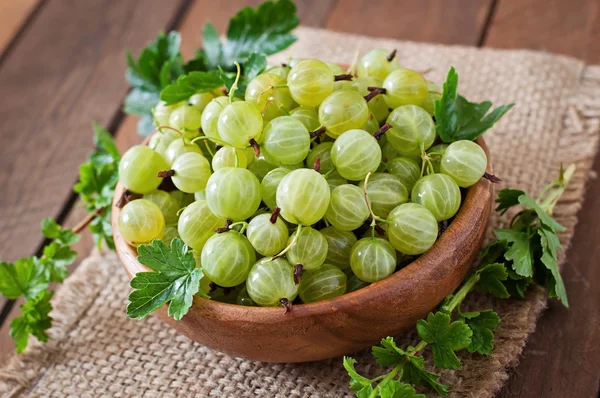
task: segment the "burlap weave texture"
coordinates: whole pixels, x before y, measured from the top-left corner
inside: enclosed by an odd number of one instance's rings
[[[353,395],[347,388],[348,378],[342,367],[340,358],[308,364],[266,364],[235,358],[213,351],[187,339],[153,317],[140,321],[128,319],[125,314],[129,283],[115,254],[94,252],[71,276],[54,299],[54,324],[47,344],[30,341],[30,348],[0,371],[0,392],[3,396],[44,397],[181,397],[185,396],[244,397],[344,397]],[[371,38],[300,27],[298,42],[283,54],[273,57],[272,62],[285,62],[289,56],[314,57],[340,63],[350,64],[358,47],[364,52],[372,48],[397,48],[400,61],[406,67],[425,72],[427,78],[441,84],[450,66],[454,65],[460,76],[460,91],[472,101],[490,100],[496,104],[513,102],[517,105],[486,136],[496,173],[504,181],[499,185],[523,189],[534,195],[555,177],[560,162],[579,166],[571,184],[556,209],[555,216],[568,230],[560,236],[566,247],[573,233],[600,130],[600,68],[585,66],[583,62],[565,57],[530,51],[507,51],[414,43]],[[464,365],[459,371],[442,371],[442,381],[451,385],[454,397],[491,397],[498,391],[507,377],[508,370],[518,362],[518,357],[546,302],[544,291],[537,289],[525,300],[494,300],[485,295],[473,295],[465,305],[477,309],[494,307],[502,319],[497,331],[494,353],[488,357],[467,353],[460,355]],[[356,355],[361,373],[374,376],[382,370],[372,360],[367,350]],[[511,215],[491,217],[487,238],[492,239],[491,229],[503,226]],[[399,346],[414,342],[414,333],[398,336]]]

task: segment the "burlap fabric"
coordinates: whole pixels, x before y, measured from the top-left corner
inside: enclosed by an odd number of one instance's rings
[[[128,281],[115,254],[94,252],[67,281],[54,299],[54,323],[48,344],[41,344],[32,340],[27,352],[13,359],[0,373],[0,391],[5,396],[33,397],[38,396],[62,397],[123,396],[164,397],[198,396],[231,397],[343,397],[353,395],[347,388],[348,378],[342,367],[340,358],[313,363],[288,365],[260,363],[231,357],[209,349],[189,340],[153,317],[140,321],[128,319],[125,314],[128,291]],[[555,217],[568,229],[561,237],[562,243],[567,246],[577,220],[576,213],[580,206],[592,158],[596,150],[600,119],[600,67],[585,67],[583,62],[566,57],[528,51],[506,51],[402,42],[300,28],[298,42],[284,54],[278,55],[272,62],[280,62],[290,56],[315,57],[341,63],[351,63],[357,49],[364,51],[375,47],[398,48],[400,62],[407,67],[426,72],[427,78],[441,83],[452,64],[461,75],[460,90],[471,100],[491,100],[496,104],[513,102],[517,105],[494,129],[486,134],[496,172],[503,180],[501,186],[519,187],[534,195],[555,176],[560,162],[577,164],[578,168],[568,190],[556,208]],[[534,330],[536,319],[546,303],[544,292],[539,289],[532,291],[527,300],[493,300],[484,295],[472,296],[467,305],[474,308],[495,308],[501,316],[501,324],[497,329],[494,353],[490,357],[462,354],[463,367],[459,371],[442,371],[442,381],[451,385],[454,397],[490,397],[500,389],[510,368],[516,365],[528,335]],[[374,376],[382,370],[375,365],[367,350],[356,355],[361,373]],[[508,218],[494,215],[491,220],[488,240],[492,228],[502,226]],[[414,342],[415,335],[408,333],[397,337],[402,345]]]

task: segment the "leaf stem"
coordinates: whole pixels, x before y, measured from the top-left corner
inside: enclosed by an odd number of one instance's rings
[[[380,390],[381,390],[381,386],[383,386],[395,378],[400,371],[404,369],[405,363],[403,362],[394,367],[378,384],[373,390],[369,396],[369,398],[375,398],[377,397]]]
[[[479,273],[475,272],[465,281],[459,290],[453,295],[452,299],[442,306],[440,310],[445,312],[449,314],[453,312],[456,307],[460,305],[467,295],[474,287],[479,281],[480,277]]]
[[[79,234],[80,233],[99,215],[106,209],[104,208],[98,208],[91,213],[87,215],[84,219],[75,226],[72,230],[75,234]]]

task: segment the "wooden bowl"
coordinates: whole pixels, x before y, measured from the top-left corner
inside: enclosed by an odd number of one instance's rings
[[[482,178],[477,184],[469,188],[460,210],[448,228],[430,249],[406,267],[383,280],[336,298],[309,304],[294,305],[291,313],[285,314],[281,307],[247,307],[213,301],[196,296],[189,312],[178,322],[167,316],[166,305],[155,312],[158,317],[188,337],[213,349],[235,356],[266,362],[292,363],[320,360],[353,353],[377,343],[386,336],[393,336],[415,325],[416,321],[424,317],[459,286],[477,256],[481,246],[492,205],[492,183]],[[125,188],[119,183],[116,188],[112,210],[112,221],[116,250],[130,278],[139,271],[152,271],[138,262],[136,249],[126,243],[119,231],[117,223],[120,210],[115,205]],[[480,137],[477,142],[488,155],[487,173],[492,173],[489,151]]]

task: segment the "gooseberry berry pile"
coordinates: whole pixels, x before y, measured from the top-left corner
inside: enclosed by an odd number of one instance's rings
[[[287,312],[294,300],[310,303],[339,296],[386,278],[415,257],[427,251],[461,207],[461,189],[476,184],[485,173],[488,158],[480,146],[467,139],[442,144],[436,132],[435,105],[442,95],[438,86],[413,70],[402,68],[394,53],[378,49],[365,54],[351,70],[315,59],[291,59],[287,65],[272,67],[247,83],[244,100],[235,98],[236,82],[227,96],[220,90],[195,94],[186,101],[169,106],[160,102],[153,111],[157,131],[146,146],[135,146],[126,152],[119,166],[120,179],[130,200],[120,211],[118,222],[121,235],[134,247],[160,238],[168,244],[177,236],[193,250],[196,266],[204,271],[199,286],[214,299],[244,305],[283,306]]]

